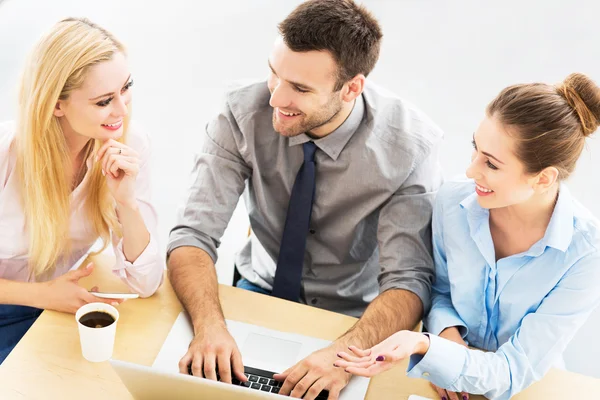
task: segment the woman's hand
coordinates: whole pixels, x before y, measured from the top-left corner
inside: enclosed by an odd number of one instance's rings
[[[86,267],[71,271],[51,281],[40,283],[39,298],[40,308],[75,314],[74,313],[83,305],[94,302],[103,302],[114,306],[119,304],[124,300],[108,299],[103,299],[95,296],[90,293],[84,288],[78,285],[78,280],[89,275],[93,272],[93,264],[89,263]],[[92,290],[97,292],[97,287]]]
[[[431,385],[438,394],[442,400],[469,400],[469,394],[463,392],[461,393],[448,391],[435,385],[432,382]],[[443,330],[439,335],[440,337],[457,343],[467,347],[466,343],[463,339],[459,331],[456,327],[450,327]]]
[[[429,347],[429,338],[425,335],[417,332],[409,331],[399,331],[375,346],[365,351],[354,346],[349,347],[353,354],[341,352],[337,355],[342,359],[335,361],[334,366],[343,367],[346,371],[355,375],[370,377],[392,368],[406,358],[414,354],[425,354]]]
[[[108,189],[117,203],[128,205],[135,204],[136,200],[135,191],[135,181],[140,168],[140,162],[138,153],[134,150],[122,143],[109,138],[98,151],[96,155],[95,161],[101,163],[102,170],[107,179]]]

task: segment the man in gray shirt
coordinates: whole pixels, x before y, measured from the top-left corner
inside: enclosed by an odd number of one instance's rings
[[[337,353],[352,344],[368,348],[397,331],[414,327],[428,308],[433,269],[430,221],[434,196],[442,180],[436,154],[443,134],[426,116],[411,105],[366,81],[378,58],[382,34],[375,17],[352,1],[314,0],[302,4],[279,25],[280,35],[269,58],[270,75],[268,81],[239,88],[228,93],[221,113],[205,128],[202,151],[196,160],[193,183],[182,216],[170,235],[168,269],[173,288],[193,320],[195,337],[179,366],[184,373],[191,363],[193,374],[215,380],[217,368],[223,381],[230,382],[233,376],[245,382],[240,352],[226,328],[218,297],[215,263],[219,241],[243,192],[253,234],[235,261],[242,278],[238,286],[361,318],[355,326],[329,347],[313,354],[275,378],[285,380],[280,393],[313,400],[324,388],[330,390],[330,398],[335,400],[351,376],[333,365]]]

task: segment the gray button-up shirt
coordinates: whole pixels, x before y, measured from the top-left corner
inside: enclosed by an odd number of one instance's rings
[[[430,304],[430,290],[434,272],[431,239],[431,219],[434,196],[442,181],[437,155],[442,136],[442,131],[421,112],[408,103],[368,82],[362,95],[357,99],[350,115],[339,128],[324,138],[316,139],[316,190],[305,254],[303,277],[303,301],[314,306],[359,317],[378,293],[391,289],[406,289],[418,295],[427,311]],[[288,139],[273,130],[269,91],[265,81],[243,87],[229,92],[222,112],[205,127],[202,152],[196,158],[191,187],[186,205],[170,236],[168,252],[180,246],[194,246],[203,249],[215,260],[221,237],[243,192],[253,234],[235,259],[241,276],[266,289],[272,288],[289,199],[296,175],[303,161],[302,143],[313,139],[303,134]]]

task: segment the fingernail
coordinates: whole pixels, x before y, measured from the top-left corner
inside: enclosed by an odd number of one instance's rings
[[[334,363],[333,365],[334,367],[338,367],[339,366]]]
[[[104,170],[102,170],[103,177],[104,176],[106,176],[106,174]]]
[[[117,307],[119,303],[117,302],[112,302],[111,305],[116,307],[116,305]]]
[[[468,400],[468,396],[464,395],[462,396],[463,400]]]
[[[447,400],[447,398],[446,397],[442,397],[442,400]]]
[[[337,355],[337,357],[341,358],[340,353],[335,354]]]
[[[384,356],[378,356],[376,359],[376,361],[383,361],[385,360]]]

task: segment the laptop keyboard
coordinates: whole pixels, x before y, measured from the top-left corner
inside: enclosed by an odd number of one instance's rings
[[[244,373],[249,380],[246,382],[241,382],[235,378],[231,379],[234,385],[243,386],[248,388],[277,394],[284,382],[277,381],[272,378],[275,373],[245,366],[244,369]],[[327,400],[329,393],[327,390],[323,390],[316,398],[316,400]],[[191,364],[188,368],[188,373],[192,376]],[[217,380],[220,381],[220,377],[217,371]]]

